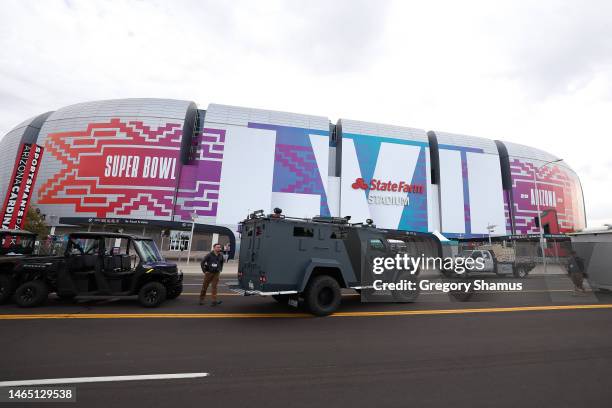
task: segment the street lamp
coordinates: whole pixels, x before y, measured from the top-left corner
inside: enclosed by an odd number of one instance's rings
[[[539,228],[540,242],[540,246],[542,254],[544,273],[546,273],[547,266],[545,253],[544,242],[544,233],[541,216],[540,205],[540,198],[536,173],[541,169],[550,164],[560,162],[564,159],[557,159],[555,160],[549,161],[537,167],[534,165],[533,177],[534,183],[534,190],[537,212]]]
[[[492,244],[491,238],[491,234],[494,232],[497,225],[493,225],[489,223],[488,222],[487,228],[486,226],[488,232],[488,236],[489,246],[493,245]]]
[[[193,239],[194,232],[195,222],[197,218],[197,214],[195,210],[191,215],[192,223],[191,232],[189,241],[188,245],[188,249],[187,264],[189,264],[190,260],[191,250]]]

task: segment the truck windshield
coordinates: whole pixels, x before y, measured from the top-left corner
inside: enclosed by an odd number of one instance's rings
[[[152,240],[134,240],[134,245],[135,245],[142,262],[147,263],[156,262],[160,262],[164,260],[159,251],[154,241]]]

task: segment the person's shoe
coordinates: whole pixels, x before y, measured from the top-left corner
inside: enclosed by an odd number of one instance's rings
[[[223,302],[221,301],[215,301],[211,302],[210,306],[213,307],[214,307],[221,304]]]
[[[199,305],[204,305],[204,300],[200,299],[199,301]]]

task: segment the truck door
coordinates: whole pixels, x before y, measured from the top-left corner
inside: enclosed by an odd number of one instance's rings
[[[372,282],[376,279],[380,279],[380,276],[384,276],[374,274],[375,260],[377,258],[383,258],[387,256],[387,248],[383,239],[379,237],[371,236],[366,240],[365,257],[365,276],[368,276],[367,282]]]
[[[490,252],[488,251],[482,251],[482,258],[484,262],[484,270],[487,271],[495,271],[495,268],[494,261]]]
[[[259,221],[253,221],[245,224],[241,239],[241,250],[239,262],[239,271],[243,276],[243,281],[245,285],[244,289],[249,290],[259,289],[260,285],[259,278],[259,272],[261,268],[259,264],[259,252],[263,244],[264,228],[263,222]]]

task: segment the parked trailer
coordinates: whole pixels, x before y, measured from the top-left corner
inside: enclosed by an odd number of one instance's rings
[[[588,231],[570,234],[572,246],[578,256],[583,259],[585,270],[589,284],[594,290],[612,290],[612,229],[602,230]]]

